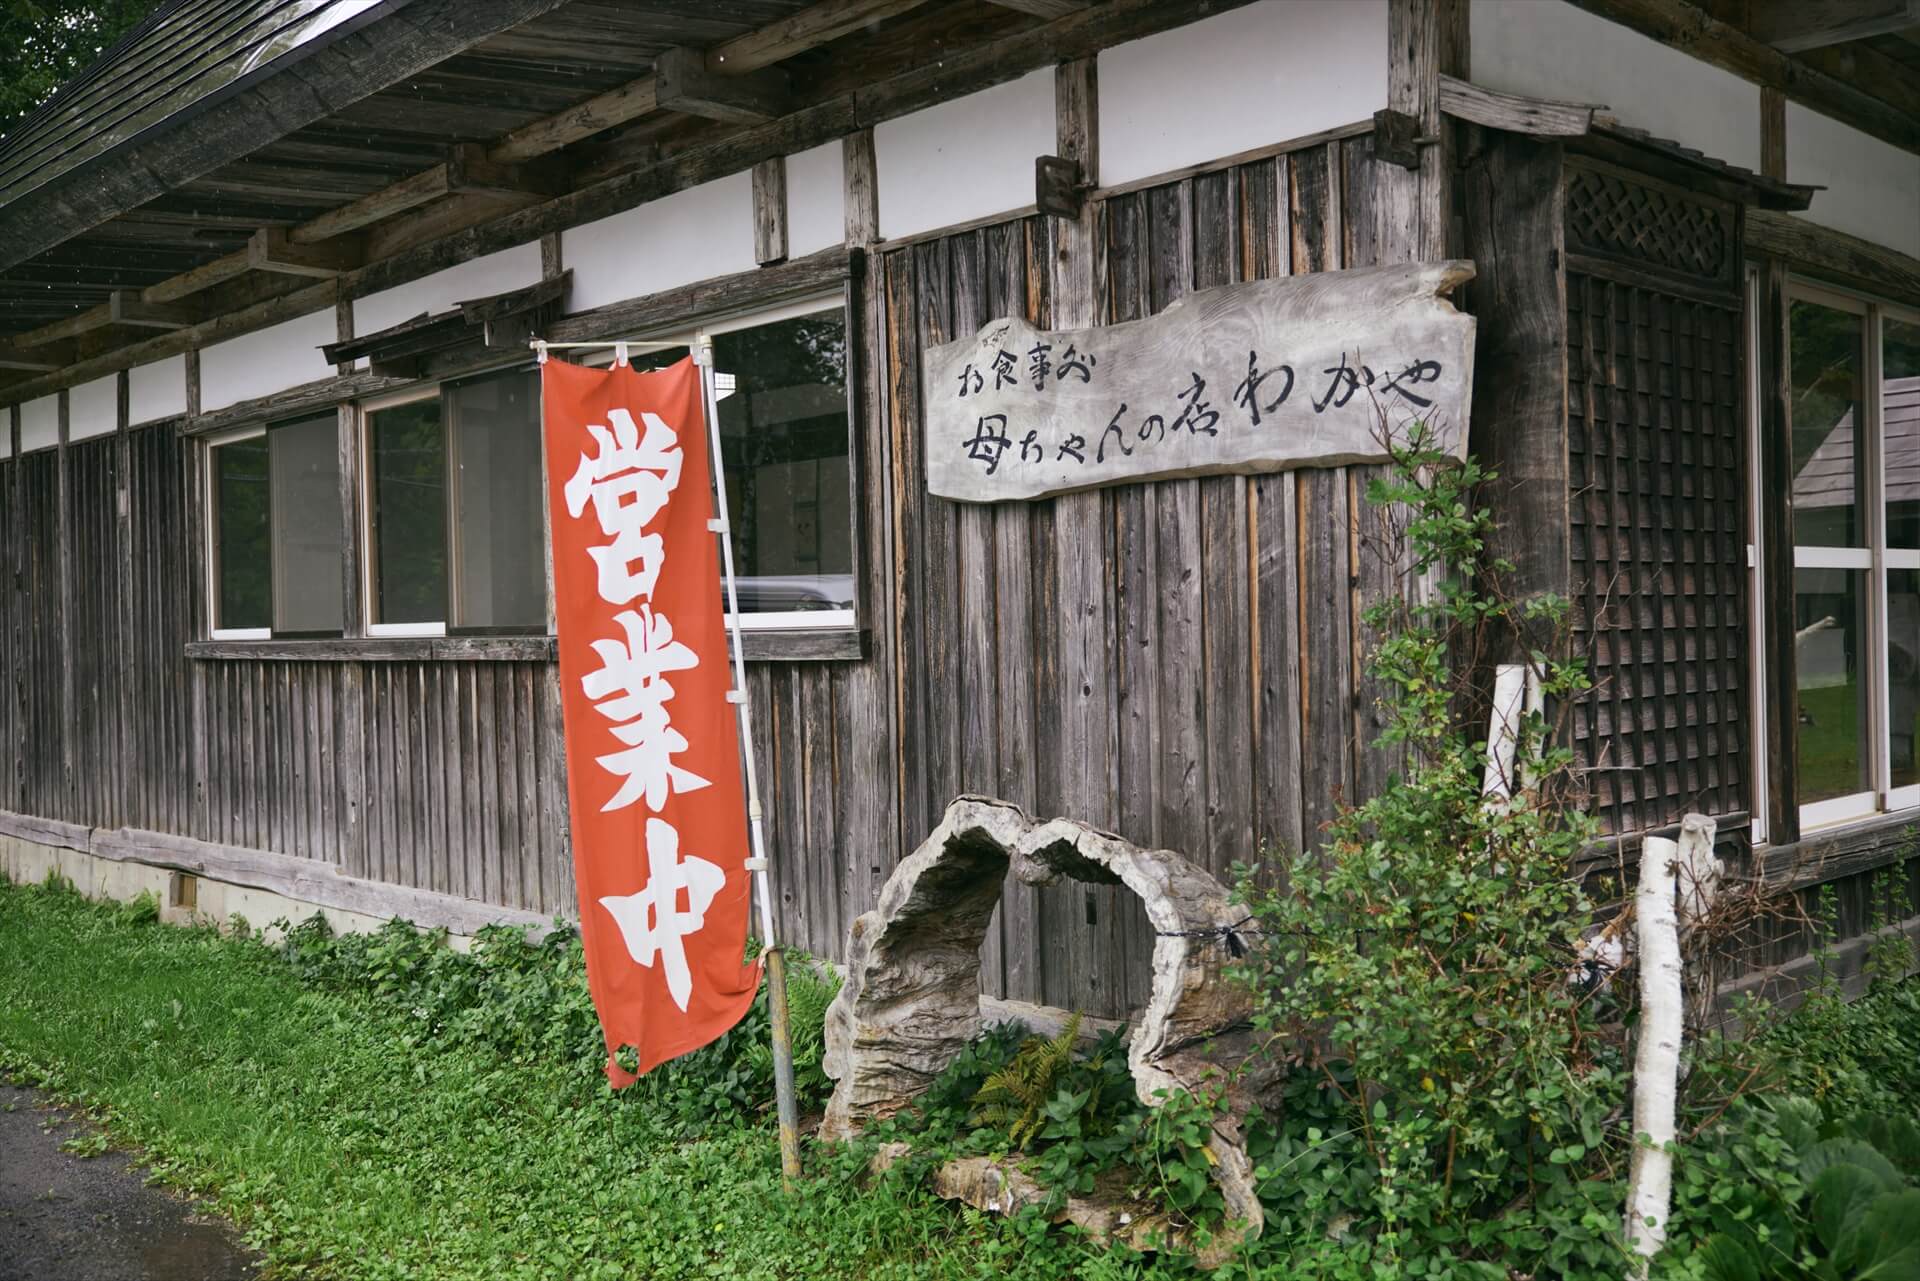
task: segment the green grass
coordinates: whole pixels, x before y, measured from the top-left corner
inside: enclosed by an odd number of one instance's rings
[[[279,1276],[358,1278],[883,1278],[1137,1276],[1143,1262],[1016,1222],[955,1211],[902,1180],[868,1181],[853,1159],[810,1153],[814,1172],[791,1193],[781,1191],[773,1131],[764,1121],[723,1126],[694,1141],[679,1136],[632,1094],[616,1096],[574,1062],[517,1061],[483,1047],[422,1045],[418,1025],[368,995],[304,985],[285,961],[257,943],[157,925],[69,893],[0,885],[0,1069],[90,1109],[117,1139],[146,1149],[158,1178],[204,1195],[239,1223]]]
[[[1868,790],[1861,780],[1861,743],[1858,728],[1859,696],[1856,684],[1849,684],[1802,690],[1798,696],[1801,711],[1812,718],[1812,724],[1803,720],[1797,728],[1801,803]]]

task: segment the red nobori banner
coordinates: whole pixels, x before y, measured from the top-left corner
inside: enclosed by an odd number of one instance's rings
[[[586,368],[548,359],[542,367],[556,621],[574,858],[589,984],[609,1050],[608,1075],[617,1088],[634,1079],[612,1062],[618,1045],[635,1046],[640,1072],[713,1041],[740,1020],[758,990],[758,966],[743,963],[750,902],[746,823],[718,553],[711,528],[710,462],[698,367],[689,358],[659,372]]]

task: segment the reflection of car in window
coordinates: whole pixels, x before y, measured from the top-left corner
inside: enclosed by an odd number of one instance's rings
[[[854,606],[854,579],[850,575],[742,576],[735,579],[741,613],[761,613],[842,610],[852,610]]]

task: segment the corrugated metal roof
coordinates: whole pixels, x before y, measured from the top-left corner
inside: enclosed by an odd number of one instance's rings
[[[292,62],[379,13],[398,7],[405,0],[175,0],[164,6],[0,140],[0,206],[159,125],[179,126],[192,114],[261,75]]]

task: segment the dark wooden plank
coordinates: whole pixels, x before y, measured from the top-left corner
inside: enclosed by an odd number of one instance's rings
[[[788,205],[785,157],[772,157],[754,164],[751,173],[755,261],[762,266],[784,261],[788,255]]]

